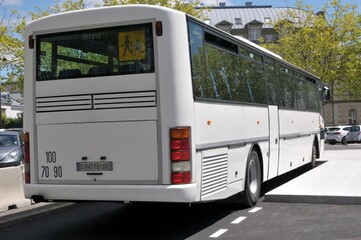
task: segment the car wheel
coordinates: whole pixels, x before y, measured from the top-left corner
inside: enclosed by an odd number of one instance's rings
[[[348,144],[347,143],[346,137],[343,137],[341,141],[342,144],[344,145]]]
[[[257,152],[253,149],[250,153],[248,157],[246,169],[246,171],[245,188],[242,195],[243,199],[243,205],[247,207],[251,207],[255,205],[258,201],[261,187],[261,172],[259,156]]]

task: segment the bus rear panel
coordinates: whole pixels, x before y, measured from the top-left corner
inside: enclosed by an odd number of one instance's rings
[[[185,29],[176,36],[186,43],[187,37],[185,14],[153,7],[129,7],[88,10],[55,15],[32,23],[26,28],[29,42],[35,42],[34,46],[26,45],[25,116],[26,114],[25,128],[29,135],[29,159],[26,164],[29,182],[25,187],[26,197],[31,198],[62,200],[158,201],[193,202],[197,200],[196,187],[192,174],[191,158],[194,154],[191,140],[193,119],[177,109],[182,107],[184,112],[189,110],[189,103],[193,103],[191,81],[182,93],[187,100],[180,103],[171,100],[162,102],[162,98],[166,99],[177,94],[172,81],[176,81],[172,64],[166,64],[167,59],[188,51],[187,43],[176,47],[169,44],[174,36],[168,22],[177,22],[178,29]],[[183,57],[189,62],[177,71],[181,72],[178,78],[191,79],[189,58]],[[176,134],[186,132],[187,136]],[[75,21],[78,27],[73,27]]]

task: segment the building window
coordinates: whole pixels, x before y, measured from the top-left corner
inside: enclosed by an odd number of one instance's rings
[[[266,17],[264,18],[265,24],[271,24],[271,18],[270,17]]]
[[[351,109],[349,112],[349,124],[357,124],[357,113],[355,109]]]
[[[241,18],[235,18],[235,24],[237,25],[241,25],[242,23],[242,22]]]
[[[265,37],[265,41],[268,42],[275,42],[277,40],[277,36],[273,34],[266,34]]]
[[[249,27],[249,40],[253,41],[257,41],[261,36],[261,31],[260,27]]]

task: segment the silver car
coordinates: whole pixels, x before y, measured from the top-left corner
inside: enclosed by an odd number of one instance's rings
[[[335,126],[333,127],[328,127],[328,129],[326,137],[326,142],[332,145],[336,144],[337,143],[347,144],[347,134],[349,131],[351,127],[352,126]]]
[[[347,141],[350,142],[361,142],[361,129],[360,125],[353,125],[355,126],[351,126],[350,130],[347,135]]]
[[[22,134],[21,132],[13,131],[0,131],[0,168],[2,167],[15,166],[19,166],[23,161],[23,143]]]

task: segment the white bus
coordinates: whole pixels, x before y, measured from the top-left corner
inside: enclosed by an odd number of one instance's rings
[[[184,13],[161,7],[142,5],[130,5],[82,10],[53,15],[33,22],[26,27],[24,108],[25,147],[25,196],[35,201],[58,200],[169,202],[191,203],[225,199],[239,193],[241,203],[247,206],[255,205],[259,197],[261,183],[306,164],[314,165],[316,159],[323,153],[323,141],[320,131],[324,126],[322,115],[323,85],[317,77],[284,61],[278,56],[241,38],[237,38],[211,26]]]

